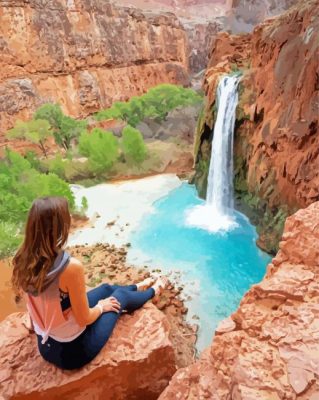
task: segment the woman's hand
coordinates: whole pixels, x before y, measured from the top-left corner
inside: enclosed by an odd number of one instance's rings
[[[103,310],[103,312],[114,312],[119,313],[121,308],[121,306],[117,299],[114,297],[110,297],[99,301],[98,304],[102,306]]]

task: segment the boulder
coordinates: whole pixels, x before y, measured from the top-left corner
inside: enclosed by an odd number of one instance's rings
[[[132,399],[156,399],[166,386],[176,369],[173,347],[169,339],[169,324],[164,314],[151,304],[147,304],[140,310],[131,315],[124,315],[120,320],[114,331],[112,336],[101,352],[90,364],[76,371],[64,371],[59,369],[43,360],[38,351],[35,334],[30,332],[28,328],[28,316],[24,313],[15,313],[6,318],[0,325],[0,392],[5,400],[10,399],[44,399],[96,399],[111,400]]]

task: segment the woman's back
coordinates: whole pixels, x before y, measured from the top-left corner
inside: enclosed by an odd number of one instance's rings
[[[60,286],[60,280],[70,261],[70,257],[67,252],[61,251],[56,258],[44,281],[44,289],[39,293],[31,286],[26,294],[26,303],[37,334],[42,336],[42,344],[46,342],[49,336],[56,340],[63,342],[72,341],[84,331],[85,327],[79,325],[74,316],[71,308],[63,309],[61,305]]]

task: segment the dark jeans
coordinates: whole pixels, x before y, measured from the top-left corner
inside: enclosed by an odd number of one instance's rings
[[[155,295],[154,289],[150,288],[144,291],[137,291],[136,285],[122,286],[103,284],[98,287],[89,291],[87,294],[89,306],[93,307],[97,304],[99,300],[112,296],[116,298],[121,304],[121,313],[110,312],[104,313],[93,323],[87,326],[84,332],[77,338],[71,342],[61,343],[49,337],[45,344],[41,344],[42,337],[38,335],[38,346],[40,353],[45,360],[56,365],[57,367],[70,370],[79,368],[90,362],[101,350],[111,335],[114,328],[123,310],[131,312],[141,307]],[[66,309],[71,305],[68,297],[61,302],[62,310]]]

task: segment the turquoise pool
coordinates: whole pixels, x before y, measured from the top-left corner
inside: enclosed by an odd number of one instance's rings
[[[251,285],[262,279],[270,257],[255,246],[256,235],[255,228],[251,225],[246,217],[235,211],[237,227],[228,232],[220,233],[210,233],[206,230],[188,226],[186,220],[187,212],[193,207],[204,203],[197,195],[195,188],[185,182],[180,187],[172,191],[165,197],[157,201],[154,205],[154,212],[145,217],[137,230],[131,234],[131,242],[132,246],[128,256],[129,262],[137,264],[146,263],[160,268],[164,273],[170,273],[185,286],[183,293],[190,311],[188,317],[191,321],[199,323],[199,334],[197,347],[200,351],[209,344],[218,322],[236,310],[241,298]],[[198,322],[194,316],[200,317]]]

